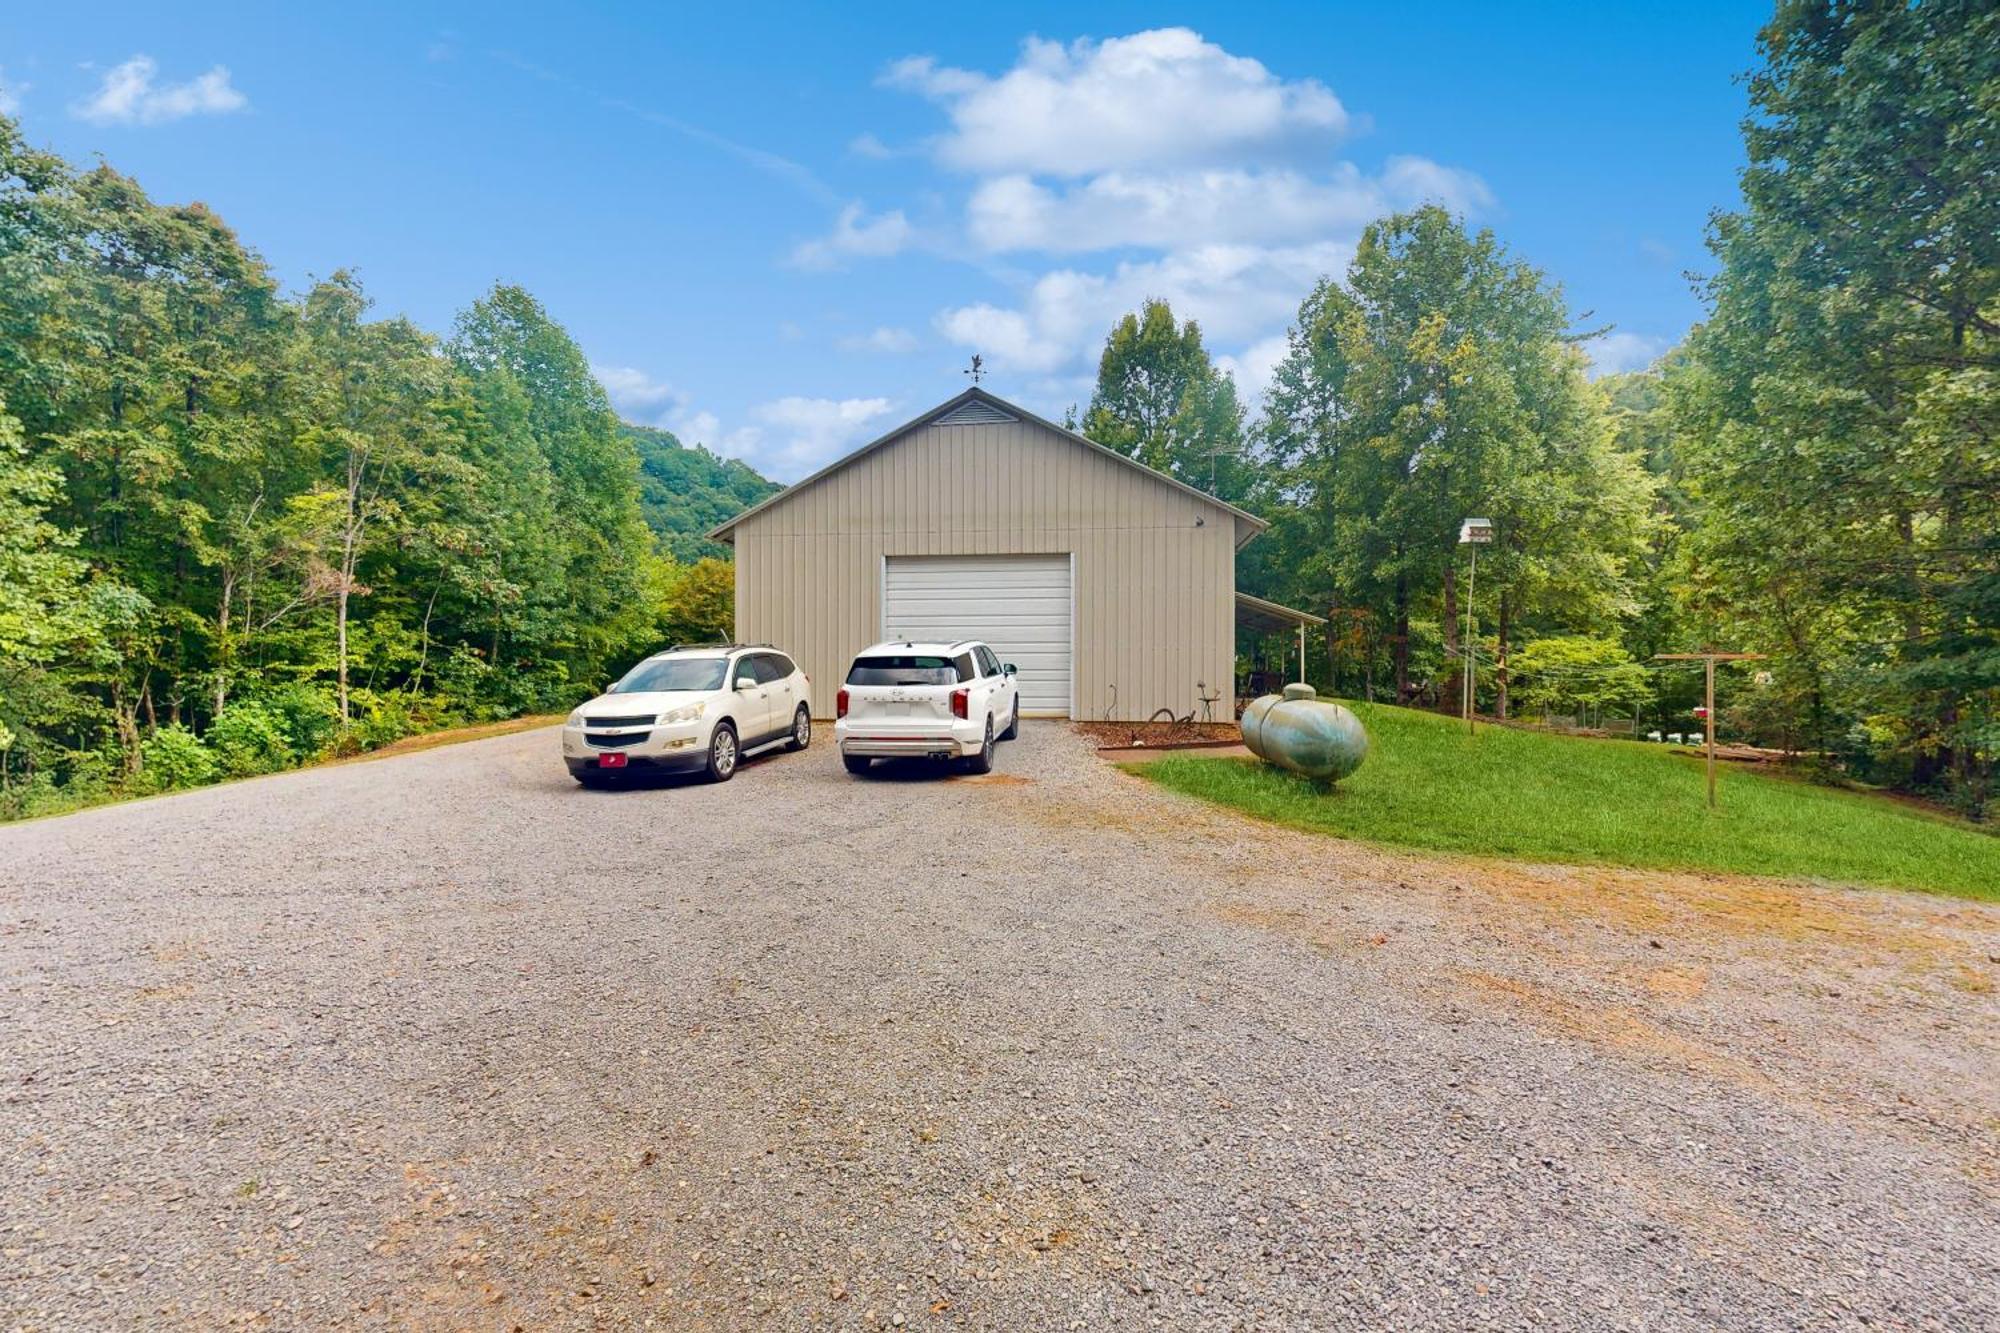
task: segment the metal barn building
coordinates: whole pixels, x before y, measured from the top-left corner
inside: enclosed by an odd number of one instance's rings
[[[815,708],[827,713],[854,653],[883,639],[984,639],[1002,660],[1018,665],[1023,715],[1143,720],[1161,708],[1202,716],[1201,695],[1216,696],[1214,719],[1230,720],[1236,660],[1235,552],[1265,527],[1264,521],[974,387],[737,516],[710,535],[735,547],[736,629],[740,641],[773,643],[793,655],[813,680]]]

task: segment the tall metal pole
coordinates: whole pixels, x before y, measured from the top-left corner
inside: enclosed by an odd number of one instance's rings
[[[1473,600],[1476,584],[1477,544],[1471,546],[1471,562],[1467,588],[1466,623],[1463,639],[1463,711],[1469,734],[1476,734],[1476,725],[1474,719],[1474,672],[1476,664],[1476,654],[1473,643]]]
[[[1305,626],[1303,621],[1297,625],[1298,645],[1298,679],[1301,684],[1306,678],[1305,645]]]

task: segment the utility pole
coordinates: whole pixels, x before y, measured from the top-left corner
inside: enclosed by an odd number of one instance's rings
[[[1667,654],[1655,654],[1655,660],[1678,661],[1700,660],[1704,663],[1705,691],[1704,721],[1707,779],[1707,803],[1711,810],[1717,808],[1716,787],[1716,760],[1715,665],[1719,661],[1762,660],[1765,655],[1759,653],[1702,651],[1695,653]]]

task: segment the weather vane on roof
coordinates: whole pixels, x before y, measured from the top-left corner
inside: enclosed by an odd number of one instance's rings
[[[971,359],[970,367],[961,373],[970,377],[976,387],[981,381],[985,373],[982,355],[974,354]]]

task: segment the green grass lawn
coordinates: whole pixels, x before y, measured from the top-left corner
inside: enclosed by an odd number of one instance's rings
[[[1331,790],[1258,762],[1175,755],[1130,770],[1167,787],[1286,825],[1378,843],[1543,861],[1746,873],[1930,891],[2000,901],[2000,837],[1880,797],[1816,786],[1800,780],[1726,764],[1719,766],[1717,812],[1706,809],[1703,764],[1661,745],[1572,738],[1484,725],[1468,737],[1462,724],[1436,715],[1380,705],[1350,704],[1369,732],[1371,751],[1360,771]]]

